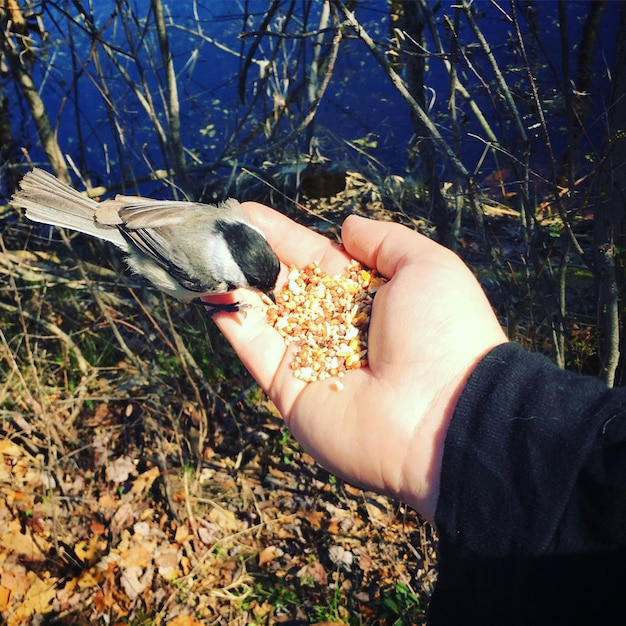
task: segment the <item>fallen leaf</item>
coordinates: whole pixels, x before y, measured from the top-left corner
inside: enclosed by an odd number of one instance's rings
[[[298,512],[298,516],[308,521],[314,530],[318,530],[322,527],[322,523],[325,517],[326,517],[324,512],[319,510],[311,511],[302,510]]]
[[[329,548],[329,556],[331,560],[336,566],[341,567],[350,572],[354,557],[353,553],[347,550],[339,545],[334,545]]]
[[[152,581],[152,568],[143,571],[141,567],[135,565],[131,565],[123,570],[120,577],[120,581],[127,595],[131,600],[135,600],[148,586]]]
[[[51,602],[55,598],[56,592],[55,585],[59,578],[50,577],[47,571],[42,579],[32,572],[28,572],[28,576],[32,584],[27,591],[22,601],[11,616],[13,623],[17,624],[21,621],[25,621],[33,615],[43,615],[51,611]]]
[[[99,536],[104,535],[106,531],[106,527],[103,524],[98,521],[94,519],[93,519],[91,520],[90,521],[90,529],[92,533]]]
[[[93,602],[96,609],[99,613],[103,613],[107,607],[107,599],[102,589],[98,588],[93,598]]]
[[[23,452],[22,448],[16,444],[12,441],[5,439],[0,439],[0,454],[3,455],[11,456],[16,458],[22,456]]]
[[[180,544],[193,538],[193,534],[190,531],[187,525],[183,524],[176,529],[175,537],[175,541]]]
[[[210,521],[219,525],[223,530],[236,531],[240,529],[241,525],[234,513],[221,507],[214,507],[209,513],[207,517]]]
[[[274,610],[274,606],[269,602],[265,601],[261,604],[257,603],[253,605],[252,610],[256,618],[260,618],[264,617],[270,614]]]
[[[276,546],[268,546],[260,551],[258,561],[260,567],[276,559],[283,552]]]
[[[369,555],[363,552],[359,555],[358,564],[359,568],[365,573],[369,572],[373,567],[373,559]]]
[[[322,587],[327,587],[328,583],[328,578],[324,567],[319,561],[315,561],[306,565],[296,574],[303,584],[308,584],[313,583]]]
[[[171,548],[159,549],[154,557],[155,566],[157,566],[159,575],[168,580],[171,580],[178,576],[179,572],[178,573],[179,550],[173,547],[169,547]]]
[[[133,566],[138,567],[141,569],[146,568],[152,561],[152,556],[154,549],[151,543],[146,541],[132,547],[125,551],[120,555],[122,564],[126,567]]]
[[[105,512],[112,512],[116,510],[119,505],[119,501],[114,495],[109,493],[105,493],[99,497],[98,501],[98,505],[99,509]]]
[[[100,582],[94,575],[98,571],[94,568],[91,570],[86,570],[81,573],[80,578],[75,581],[80,590],[87,589],[93,589],[98,588]]]
[[[168,626],[203,626],[203,623],[199,621],[195,618],[191,616],[187,615],[179,615],[168,621]]]
[[[74,548],[74,553],[79,560],[84,563],[93,561],[100,548],[100,537],[97,535],[92,535],[88,541],[84,540],[77,542]]]
[[[126,482],[131,474],[135,474],[137,472],[136,467],[132,460],[127,456],[122,456],[108,463],[105,471],[106,479],[117,484]]]
[[[10,596],[11,594],[11,590],[7,588],[0,585],[0,612],[6,611],[8,609]]]
[[[4,530],[0,539],[0,545],[9,551],[36,561],[40,561],[44,560],[44,555],[38,546],[40,545],[46,550],[49,546],[42,538],[38,538],[38,543],[35,543],[31,535],[30,529],[26,527],[23,532],[19,519],[12,519]]]
[[[139,495],[146,493],[152,486],[154,482],[159,476],[160,472],[159,468],[155,466],[138,476],[134,481],[130,493]]]
[[[30,580],[28,578],[26,569],[21,563],[11,563],[3,562],[0,571],[0,585],[13,593],[16,593],[21,596],[27,591],[31,584]]]

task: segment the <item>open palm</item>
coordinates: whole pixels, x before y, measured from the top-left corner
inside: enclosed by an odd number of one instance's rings
[[[368,343],[368,367],[346,372],[341,392],[328,380],[308,384],[295,378],[290,367],[291,352],[287,350],[281,336],[254,312],[244,315],[218,314],[214,318],[242,361],[276,405],[294,436],[324,467],[354,483],[397,497],[416,507],[426,518],[433,519],[438,495],[441,458],[446,429],[466,378],[483,355],[506,339],[480,287],[462,261],[450,251],[403,226],[351,216],[344,223],[342,232],[343,248],[267,207],[254,203],[244,203],[244,209],[263,232],[283,264],[301,267],[316,261],[327,274],[340,274],[352,257],[390,280],[377,291],[372,310]],[[238,294],[238,298],[255,304],[256,294]]]

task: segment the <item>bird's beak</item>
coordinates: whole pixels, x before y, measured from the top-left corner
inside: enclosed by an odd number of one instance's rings
[[[276,299],[273,291],[269,291],[271,292],[267,292],[266,294],[275,305],[276,303]]]

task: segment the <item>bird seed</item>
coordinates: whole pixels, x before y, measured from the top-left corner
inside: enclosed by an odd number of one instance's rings
[[[309,382],[335,377],[341,378],[348,370],[364,367],[367,363],[367,340],[372,304],[376,291],[386,281],[374,270],[365,269],[353,259],[342,274],[332,277],[323,272],[318,264],[309,264],[301,270],[291,266],[284,289],[276,295],[276,303],[269,306],[266,314],[269,324],[281,334],[287,345],[295,344],[295,351],[291,366],[296,378]],[[344,387],[340,384],[335,388],[339,390]]]

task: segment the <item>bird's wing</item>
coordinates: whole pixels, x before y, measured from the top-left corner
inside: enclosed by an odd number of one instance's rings
[[[121,224],[120,231],[131,244],[131,250],[135,249],[134,254],[140,253],[147,257],[163,269],[170,275],[182,286],[190,291],[202,293],[208,289],[201,281],[191,275],[182,267],[187,264],[178,257],[178,252],[171,247],[170,238],[167,227],[147,228],[130,229]]]
[[[125,238],[135,246],[138,251],[148,257],[178,281],[182,286],[191,291],[202,293],[207,290],[207,286],[187,271],[189,263],[183,250],[176,249],[173,245],[174,237],[172,231],[177,225],[181,225],[198,215],[198,211],[216,210],[216,207],[192,203],[182,203],[174,201],[159,201],[137,198],[132,198],[121,196],[111,202],[119,203],[117,210],[121,223],[117,226]]]
[[[177,250],[173,242],[178,238],[173,231],[189,230],[206,225],[207,213],[213,213],[214,217],[232,218],[240,214],[239,203],[234,200],[228,200],[219,206],[197,203],[170,201],[161,201],[123,196],[117,196],[109,207],[114,207],[119,217],[118,228],[127,240],[136,246],[139,252],[147,256],[176,279],[182,286],[191,291],[203,293],[212,287],[192,275],[184,268],[189,268],[190,264],[184,250]]]
[[[181,220],[183,213],[192,206],[204,206],[202,205],[172,201],[153,200],[139,197],[118,196],[114,199],[106,200],[98,204],[95,220],[100,223],[119,226],[123,225],[128,229],[151,228],[174,224]]]
[[[230,198],[216,206],[211,204],[165,200],[157,200],[133,196],[125,196],[119,195],[112,199],[99,203],[96,212],[96,221],[105,224],[118,225],[122,224],[129,229],[152,228],[163,226],[170,226],[183,222],[185,213],[192,217],[205,216],[208,212],[216,218],[245,221],[240,204],[237,200]]]

